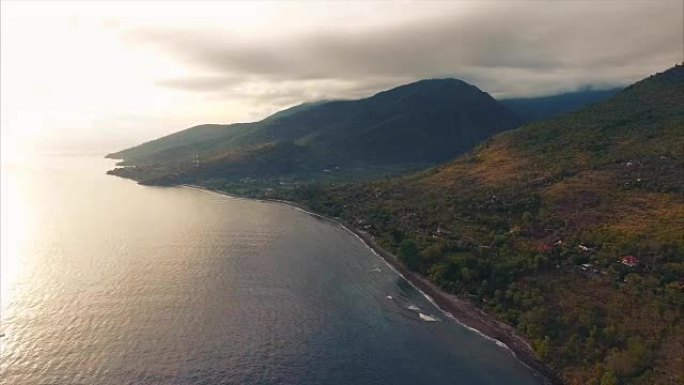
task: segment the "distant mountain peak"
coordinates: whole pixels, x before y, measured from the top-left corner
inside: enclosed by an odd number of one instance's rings
[[[468,82],[456,78],[449,77],[445,78],[433,78],[423,79],[410,83],[409,83],[404,86],[463,86],[476,87],[471,84],[467,83]]]
[[[384,92],[415,90],[425,90],[448,89],[473,89],[480,90],[477,87],[465,81],[454,78],[432,78],[428,79],[424,79],[398,86],[394,88],[390,89]]]
[[[400,95],[417,95],[428,96],[434,98],[446,97],[461,94],[473,93],[482,94],[487,94],[475,86],[459,79],[453,78],[436,78],[420,80],[377,93],[374,97],[390,97]]]

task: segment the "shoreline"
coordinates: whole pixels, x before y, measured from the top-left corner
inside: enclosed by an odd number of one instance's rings
[[[544,384],[563,384],[558,378],[544,363],[537,359],[531,346],[527,340],[518,334],[515,328],[496,319],[471,303],[467,300],[446,292],[419,274],[410,270],[402,264],[397,257],[376,243],[372,235],[356,228],[341,220],[310,211],[308,207],[296,202],[276,199],[251,198],[238,196],[222,191],[196,185],[182,184],[177,186],[188,187],[222,195],[235,199],[245,199],[263,202],[283,204],[338,225],[356,237],[377,256],[383,260],[388,266],[415,288],[450,319],[505,349],[527,367],[540,377]]]

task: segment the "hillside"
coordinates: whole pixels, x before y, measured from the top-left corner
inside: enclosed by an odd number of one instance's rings
[[[400,256],[405,265],[427,277],[446,291],[465,297],[494,316],[514,326],[532,342],[537,355],[570,384],[684,384],[684,258],[684,67],[680,65],[627,87],[608,100],[557,118],[531,124],[498,135],[456,161],[416,174],[364,183],[343,185],[317,185],[279,189],[259,195],[298,201],[318,212],[334,216],[370,233],[380,245]]]
[[[476,87],[456,79],[432,79],[401,86],[364,99],[347,101],[334,101],[306,104],[282,111],[260,122],[228,125],[201,125],[107,156],[123,160],[122,165],[137,167],[116,170],[112,173],[154,184],[192,182],[215,179],[236,180],[243,178],[272,179],[307,179],[336,176],[373,175],[423,167],[446,161],[469,150],[486,138],[519,125],[521,118]]]
[[[555,95],[537,97],[519,98],[498,99],[500,103],[509,108],[523,118],[528,122],[551,118],[567,113],[575,111],[587,106],[607,99],[611,97],[621,90],[621,88],[613,88],[604,90],[587,90],[563,93]]]

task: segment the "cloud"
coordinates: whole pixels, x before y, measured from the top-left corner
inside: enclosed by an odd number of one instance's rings
[[[191,91],[198,91],[202,92],[207,91],[215,91],[236,86],[244,81],[244,79],[235,76],[215,75],[210,75],[206,76],[199,76],[185,77],[161,79],[156,82],[157,85],[165,87],[174,88]]]
[[[599,86],[624,85],[683,61],[682,2],[582,2],[483,3],[464,12],[450,12],[397,23],[347,29],[337,25],[292,35],[278,33],[253,35],[227,31],[216,28],[140,28],[126,32],[128,43],[160,50],[197,74],[173,79],[161,79],[158,84],[188,91],[223,93],[249,89],[250,84],[268,84],[288,99],[306,99],[314,95],[329,97],[354,97],[422,78],[453,76],[466,80],[498,96],[519,96],[542,95],[594,85]]]

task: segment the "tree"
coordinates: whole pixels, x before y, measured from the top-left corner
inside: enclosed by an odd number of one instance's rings
[[[600,385],[617,385],[618,383],[617,377],[610,371],[605,371],[601,379]]]
[[[535,346],[535,351],[538,357],[543,360],[547,357],[550,351],[550,341],[549,336],[545,336],[543,340],[537,340]]]
[[[443,256],[446,250],[446,246],[444,242],[440,241],[433,244],[423,250],[420,254],[423,260],[427,262],[431,262],[437,260]]]
[[[404,235],[402,231],[398,229],[391,229],[389,233],[389,239],[392,244],[400,244],[404,238]]]
[[[533,219],[533,217],[531,213],[527,211],[523,213],[521,219],[523,226],[528,226],[532,223]]]
[[[419,259],[418,248],[414,240],[409,239],[405,239],[401,244],[399,250],[399,255],[409,268],[413,270],[417,269],[419,263]]]

